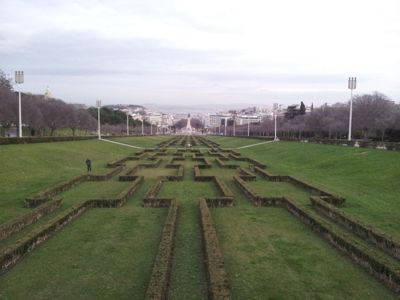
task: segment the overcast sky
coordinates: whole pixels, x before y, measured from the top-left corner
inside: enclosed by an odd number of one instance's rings
[[[94,104],[96,99],[101,99],[104,104],[128,103],[133,104],[226,104],[269,105],[275,102],[286,104],[296,103],[302,100],[308,104],[331,103],[348,100],[347,80],[348,76],[358,76],[357,93],[382,92],[396,101],[400,101],[400,0],[291,0],[261,1],[207,0],[196,1],[184,0],[145,0],[141,1],[125,0],[102,1],[70,0],[66,1],[34,0],[0,0],[0,69],[13,76],[14,70],[25,70],[23,90],[42,94],[48,85],[53,95],[68,102]]]

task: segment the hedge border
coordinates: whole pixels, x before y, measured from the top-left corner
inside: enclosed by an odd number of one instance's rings
[[[154,262],[152,272],[146,292],[145,299],[167,299],[168,289],[172,266],[173,253],[178,211],[178,206],[173,199],[170,204],[168,214],[162,230],[161,237],[158,249],[158,252]]]
[[[217,234],[213,224],[211,214],[205,199],[200,199],[199,205],[204,249],[205,261],[207,272],[209,295],[210,299],[230,299],[230,287],[228,279],[227,272],[225,271],[223,257],[219,245]]]
[[[59,208],[62,204],[62,199],[53,199],[45,203],[24,215],[18,217],[0,225],[0,241],[4,240],[28,226],[34,223],[44,216],[50,213]]]
[[[298,179],[292,176],[272,175],[267,171],[260,168],[256,166],[253,166],[254,171],[259,174],[263,177],[270,181],[276,181],[287,182],[319,196],[323,200],[336,206],[342,205],[346,200],[344,197],[336,196],[301,180]]]
[[[353,218],[347,215],[332,205],[324,201],[317,197],[312,196],[310,199],[313,206],[316,211],[331,219],[336,223],[344,227],[352,232],[366,241],[371,243],[377,246],[396,259],[400,259],[400,242],[395,240],[391,237],[380,231]]]

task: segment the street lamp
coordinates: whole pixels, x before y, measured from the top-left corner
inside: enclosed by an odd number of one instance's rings
[[[352,120],[353,100],[353,90],[356,89],[357,81],[356,77],[349,77],[348,82],[348,90],[349,88],[351,92],[350,105],[350,109],[349,124],[348,141],[351,141],[352,139]]]
[[[226,129],[227,125],[227,117],[225,117],[224,122],[224,135],[225,137],[227,132],[226,131],[227,127]]]
[[[21,85],[24,81],[24,71],[15,71],[15,83],[16,83],[18,87],[19,103],[19,124],[18,135],[21,139],[22,135],[22,122],[21,103],[21,92],[20,83]]]
[[[127,136],[129,136],[129,115],[127,112],[127,117],[126,121],[127,129],[126,127]]]
[[[142,130],[141,134],[144,135],[144,118],[142,115],[141,119],[142,125]]]
[[[247,116],[247,120],[248,128],[247,136],[250,136],[250,121],[249,116]]]
[[[234,114],[233,121],[233,136],[237,135],[236,134],[236,130],[235,126],[236,120],[236,114]]]
[[[100,122],[100,117],[101,101],[99,100],[97,100],[96,103],[98,110],[98,138],[100,141],[101,137]]]

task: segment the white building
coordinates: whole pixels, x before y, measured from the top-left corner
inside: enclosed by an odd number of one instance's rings
[[[237,116],[236,117],[236,125],[247,125],[248,123],[252,124],[256,124],[261,122],[262,121],[262,117],[259,115],[239,115]]]

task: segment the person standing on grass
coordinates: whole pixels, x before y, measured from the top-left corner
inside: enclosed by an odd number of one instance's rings
[[[90,159],[88,157],[86,161],[87,171],[90,172],[91,172],[92,168],[91,167],[91,163],[92,163]]]

